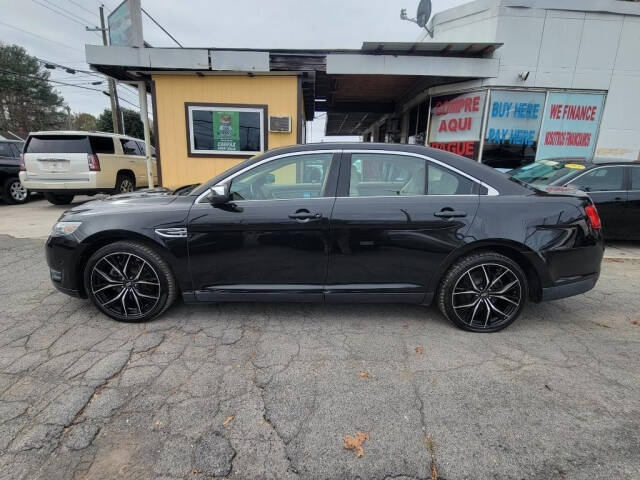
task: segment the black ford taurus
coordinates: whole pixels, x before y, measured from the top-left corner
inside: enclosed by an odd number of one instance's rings
[[[476,162],[435,149],[410,145],[341,143],[295,146],[271,151],[242,163],[192,190],[135,192],[90,202],[63,213],[47,242],[46,251],[54,285],[67,294],[90,298],[103,313],[119,321],[143,322],[162,314],[180,294],[184,301],[405,302],[427,305],[435,300],[443,314],[462,329],[478,332],[495,332],[515,321],[527,301],[551,300],[583,293],[593,288],[598,278],[604,248],[598,212],[584,193],[559,187],[541,191]]]

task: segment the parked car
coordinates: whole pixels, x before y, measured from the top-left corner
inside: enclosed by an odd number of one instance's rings
[[[603,223],[603,232],[606,239],[615,239],[636,240],[640,239],[640,162],[631,162],[608,158],[561,158],[549,160],[543,160],[512,170],[508,174],[519,180],[533,185],[570,186],[587,192],[595,204]]]
[[[59,205],[71,203],[75,195],[81,194],[112,193],[124,193],[133,191],[136,187],[148,187],[145,151],[145,143],[141,140],[126,136],[100,132],[64,131],[32,132],[27,139],[24,151],[24,171],[20,172],[21,183],[31,191],[42,192],[49,202]],[[152,152],[152,171],[155,185],[157,181],[157,169],[154,150]]]
[[[583,293],[593,288],[599,276],[603,245],[598,214],[587,194],[575,190],[555,188],[549,193],[518,182],[486,166],[437,149],[413,145],[325,143],[285,147],[254,157],[180,196],[169,192],[123,194],[87,203],[63,213],[45,245],[53,285],[67,294],[90,298],[102,312],[114,319],[129,322],[147,321],[163,313],[180,293],[185,301],[399,302],[428,304],[434,299],[444,315],[462,329],[487,333],[505,328],[518,317],[526,301],[549,300]],[[302,173],[309,163],[323,167],[321,181],[304,181]]]
[[[23,141],[15,140],[0,140],[0,197],[5,203],[12,204],[19,204],[27,202],[29,198],[29,192],[20,182],[19,176],[20,164],[20,157],[24,143]]]

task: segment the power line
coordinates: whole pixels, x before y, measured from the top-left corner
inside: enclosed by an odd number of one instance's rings
[[[93,11],[90,10],[86,8],[82,5],[73,0],[66,0],[73,4],[85,11],[89,13],[98,18],[99,18],[98,14],[97,14]]]
[[[71,17],[75,18],[79,20],[86,26],[86,24],[92,25],[92,22],[71,11],[67,10],[67,9],[60,6],[50,0],[44,0],[46,3],[63,12],[67,15]]]
[[[81,86],[68,83],[49,79],[45,79],[40,77],[21,73],[11,71],[2,69],[0,69],[0,72],[37,80],[45,82],[49,82],[83,89],[96,91],[98,92],[102,92],[102,90]]]
[[[156,25],[174,41],[180,48],[184,48],[165,28],[161,25],[145,10],[141,7],[142,12],[147,15],[147,17],[151,19]]]
[[[9,24],[4,22],[0,21],[0,24],[4,25],[8,27],[22,32],[39,38],[48,42],[55,43],[80,52],[84,54],[84,51],[80,49],[73,47],[58,41],[47,38],[29,31]]]
[[[69,15],[55,9],[42,3],[41,3],[37,0],[31,0],[38,5],[48,9],[53,12],[58,14],[74,22],[83,26],[86,26],[87,23],[91,24],[91,22],[86,22],[84,23]]]

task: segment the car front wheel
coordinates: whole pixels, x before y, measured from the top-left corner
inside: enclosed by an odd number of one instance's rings
[[[12,177],[4,181],[2,192],[2,197],[6,203],[11,204],[22,204],[27,202],[29,198],[29,192],[20,182],[19,178],[15,177]]]
[[[142,322],[150,320],[164,312],[173,302],[177,295],[177,286],[173,275],[167,262],[153,249],[137,242],[119,241],[101,248],[90,257],[84,271],[84,281],[85,289],[90,299],[103,313],[116,320],[124,322]]]
[[[460,328],[474,332],[496,332],[508,326],[518,318],[526,302],[528,286],[525,273],[519,265],[509,257],[493,252],[483,252],[466,256],[456,262],[448,271],[441,283],[438,294],[438,305],[442,313]]]

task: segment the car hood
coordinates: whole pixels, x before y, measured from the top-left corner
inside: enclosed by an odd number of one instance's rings
[[[174,203],[187,204],[192,203],[190,197],[180,196],[173,195],[171,190],[163,188],[157,188],[123,194],[113,195],[84,203],[66,211],[63,215],[65,218],[77,216],[122,212],[133,213],[137,211],[143,212],[164,209]],[[176,205],[177,210],[182,207]]]

